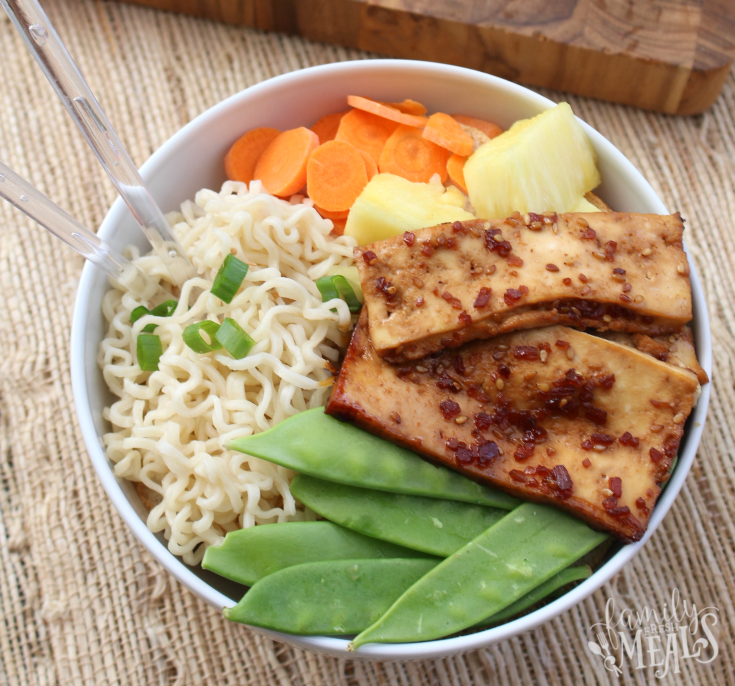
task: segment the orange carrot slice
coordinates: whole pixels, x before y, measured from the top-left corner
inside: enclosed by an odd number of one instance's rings
[[[334,140],[342,118],[348,111],[335,113],[326,115],[317,121],[311,128],[312,131],[318,135],[320,144],[333,140]]]
[[[423,131],[423,137],[455,154],[462,156],[468,156],[473,152],[474,142],[471,136],[464,132],[458,122],[449,115],[441,113],[432,114],[426,126]]]
[[[377,164],[369,154],[362,150],[357,149],[361,155],[365,163],[367,176],[369,182],[378,172]]]
[[[404,113],[392,106],[388,105],[363,97],[350,95],[347,99],[349,105],[376,115],[408,126],[421,127],[426,125],[428,120],[424,117]]]
[[[266,190],[273,195],[281,197],[287,197],[296,193],[306,184],[307,164],[312,153],[319,145],[318,135],[304,126],[284,132],[277,136],[263,152],[256,165],[254,172],[254,178],[261,180]]]
[[[281,132],[277,129],[266,127],[261,127],[249,131],[236,141],[229,150],[225,158],[225,170],[228,179],[248,183],[254,178],[254,171],[258,160],[264,151]]]
[[[447,163],[447,169],[449,177],[451,180],[463,193],[468,194],[463,169],[468,158],[465,156],[460,156],[454,153],[449,159]]]
[[[368,182],[366,165],[359,151],[347,142],[335,140],[319,146],[312,154],[307,165],[307,193],[316,205],[330,212],[339,212],[349,210]]]
[[[405,99],[399,103],[381,103],[396,109],[405,114],[420,116],[424,115],[428,111],[426,107],[419,103],[410,99]]]
[[[378,116],[359,109],[355,109],[347,113],[341,120],[335,140],[342,140],[369,154],[377,164],[385,143],[398,126],[396,123]]]
[[[349,210],[347,210],[336,212],[331,212],[320,207],[316,205],[314,207],[317,212],[325,219],[335,220],[346,219],[349,213]]]
[[[381,173],[390,173],[415,182],[428,182],[435,173],[439,173],[442,183],[447,179],[447,161],[452,153],[423,137],[421,129],[400,125],[387,141],[380,158],[379,167]]]
[[[345,228],[347,219],[333,219],[333,229],[331,233],[338,235],[343,235]]]
[[[501,128],[495,124],[484,120],[465,115],[455,114],[451,117],[461,124],[473,127],[483,132],[491,139],[497,136],[503,132]]]

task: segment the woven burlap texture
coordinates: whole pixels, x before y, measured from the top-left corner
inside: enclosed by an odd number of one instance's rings
[[[662,683],[709,685],[728,683],[735,669],[730,619],[734,616],[735,466],[733,462],[735,345],[735,239],[729,214],[735,203],[735,82],[732,77],[713,109],[697,117],[672,118],[574,97],[568,98],[576,112],[620,148],[646,176],[669,207],[679,209],[687,220],[687,242],[704,284],[712,326],[715,366],[712,400],[704,437],[690,476],[671,511],[644,551],[606,586],[576,608],[533,632],[467,655],[413,663],[373,664],[333,659],[283,646],[228,622],[170,578],[134,539],[110,504],[87,457],[74,412],[69,366],[69,336],[74,296],[83,260],[3,202],[0,210],[0,684],[134,684],[139,685],[238,684],[402,686],[425,684],[642,684],[656,681],[651,669],[631,671],[620,682],[587,653],[588,626],[603,619],[605,602],[612,596],[628,607],[663,606],[675,588],[697,606],[713,605],[720,609],[719,656],[711,665],[683,660],[680,674],[669,675]],[[44,5],[138,164],[184,124],[222,99],[262,79],[315,64],[370,57],[339,48],[112,3],[89,0],[48,0]],[[114,190],[4,14],[0,20],[0,157],[90,227],[97,227],[115,197]]]

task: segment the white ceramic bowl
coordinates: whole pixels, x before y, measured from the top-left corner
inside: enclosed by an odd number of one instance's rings
[[[346,109],[346,94],[360,94],[386,101],[399,101],[408,97],[423,103],[432,111],[460,112],[490,120],[507,129],[516,120],[533,116],[555,103],[521,86],[479,72],[435,63],[389,60],[369,60],[319,66],[273,78],[231,97],[194,119],[157,150],[142,168],[142,175],[165,212],[178,208],[180,203],[204,187],[218,189],[225,178],[222,160],[231,144],[244,132],[257,126],[272,126],[283,130],[312,123],[325,114]],[[78,417],[90,458],[112,503],[143,546],[184,586],[218,610],[235,604],[234,588],[221,578],[197,568],[191,568],[169,552],[162,537],[152,534],[145,525],[146,511],[129,482],[115,478],[100,439],[106,429],[101,410],[111,399],[95,359],[105,328],[100,301],[108,287],[105,275],[87,263],[83,271],[76,300],[72,331],[72,381]],[[676,469],[654,510],[647,533],[639,543],[621,547],[590,578],[559,599],[526,616],[506,624],[469,635],[421,643],[365,646],[353,657],[371,659],[416,659],[443,656],[482,647],[536,627],[575,605],[605,583],[638,553],[669,510],[689,471],[701,436],[711,389],[707,384],[686,428]],[[621,211],[667,213],[667,209],[635,167],[603,136],[585,124],[585,128],[597,152],[602,180],[599,195],[612,207]],[[124,204],[118,198],[100,228],[99,235],[117,248],[133,243],[144,249],[147,244]],[[705,301],[697,274],[692,266],[691,277],[694,302],[694,331],[700,363],[711,373],[711,341]],[[259,630],[265,634],[300,647],[344,657],[347,641],[343,638],[294,636]]]

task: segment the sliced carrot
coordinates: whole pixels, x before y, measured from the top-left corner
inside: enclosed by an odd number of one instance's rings
[[[358,149],[368,153],[377,164],[385,143],[398,126],[396,123],[378,116],[359,109],[354,109],[346,114],[341,120],[335,140],[341,140],[349,143]]]
[[[423,137],[455,154],[462,156],[468,156],[473,152],[474,142],[471,136],[464,132],[459,123],[449,115],[442,113],[435,113],[430,117],[426,126],[423,131]]]
[[[463,193],[468,194],[463,170],[468,157],[454,154],[449,159],[447,163],[447,169],[449,177],[451,180]]]
[[[405,99],[399,103],[381,103],[396,109],[405,114],[420,116],[424,115],[428,111],[426,107],[419,103],[410,99]]]
[[[423,137],[421,129],[400,125],[387,141],[380,158],[379,167],[381,173],[390,173],[415,182],[428,182],[435,173],[439,173],[442,183],[447,179],[447,161],[452,153]]]
[[[461,124],[473,127],[483,132],[491,139],[504,132],[501,128],[495,124],[484,120],[465,115],[455,114],[451,116]]]
[[[356,148],[347,142],[335,140],[321,145],[312,153],[307,166],[307,193],[316,205],[330,212],[338,212],[349,210],[368,182],[366,166],[362,156]]]
[[[332,212],[315,205],[314,208],[322,217],[326,219],[335,220],[346,219],[349,213],[349,210],[340,211],[336,212]]]
[[[424,117],[404,113],[392,106],[388,105],[363,97],[350,95],[347,99],[349,105],[395,122],[409,126],[422,127],[426,125],[428,120]]]
[[[378,172],[377,164],[369,154],[362,150],[357,149],[361,155],[365,163],[367,176],[369,182]]]
[[[312,153],[319,145],[318,135],[303,126],[295,129],[284,132],[277,136],[263,152],[256,165],[253,178],[261,180],[266,190],[273,195],[281,197],[287,197],[296,193],[306,184],[307,164]]]
[[[320,144],[333,140],[334,140],[342,118],[348,111],[335,113],[326,115],[317,121],[311,128],[312,131],[318,135]]]
[[[336,235],[343,235],[345,228],[347,219],[333,219],[333,228],[332,233]]]
[[[266,127],[260,127],[249,131],[236,141],[225,156],[225,169],[228,179],[248,183],[254,178],[254,172],[258,159],[269,145],[281,132],[277,129]]]

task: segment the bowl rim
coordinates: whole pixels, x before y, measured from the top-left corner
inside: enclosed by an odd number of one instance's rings
[[[702,436],[710,395],[711,384],[706,384],[687,425],[685,446],[674,471],[654,509],[647,531],[639,542],[624,546],[586,580],[556,600],[516,620],[476,633],[424,642],[395,644],[367,644],[357,653],[346,653],[347,639],[322,636],[298,636],[249,626],[258,633],[304,649],[357,659],[410,660],[439,657],[474,650],[533,629],[573,607],[598,589],[632,560],[652,535],[669,510],[682,487],[690,469]],[[146,550],[171,574],[190,591],[218,610],[234,605],[233,601],[198,577],[149,530],[126,496],[108,460],[95,426],[88,394],[85,361],[85,343],[90,297],[95,276],[94,266],[87,262],[83,268],[74,305],[71,336],[71,371],[73,395],[80,428],[90,458],[105,491],[123,520]],[[249,87],[216,104],[185,125],[152,154],[140,170],[144,179],[149,182],[165,164],[166,158],[223,112],[258,94],[262,95],[304,79],[320,77],[326,72],[334,75],[397,69],[410,69],[418,73],[453,77],[468,76],[483,81],[507,97],[520,97],[542,109],[554,106],[554,102],[524,87],[494,76],[456,66],[409,60],[380,59],[342,62],[315,66],[277,76]],[[670,213],[651,186],[631,162],[607,139],[586,123],[582,122],[596,149],[604,152],[615,166],[645,192],[649,204],[660,214]],[[712,359],[710,327],[703,290],[694,264],[690,261],[692,296],[699,336],[697,352],[700,363],[711,378]],[[127,213],[127,207],[118,196],[98,229],[101,237],[109,236]]]

